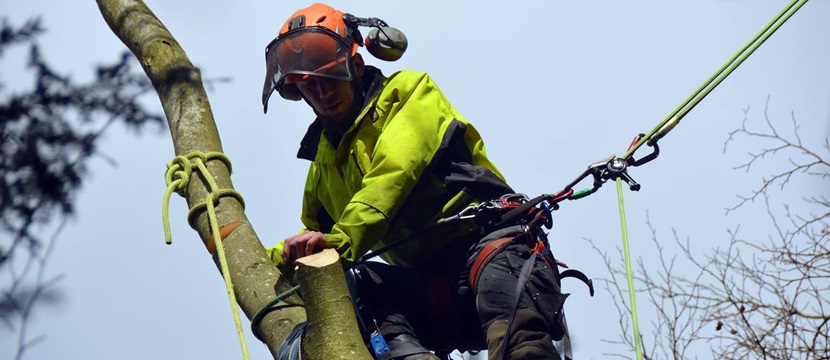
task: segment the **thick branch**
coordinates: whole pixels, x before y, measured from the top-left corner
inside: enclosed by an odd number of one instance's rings
[[[220,139],[198,69],[193,66],[180,46],[169,32],[144,3],[138,0],[98,0],[99,9],[111,29],[136,56],[156,89],[167,117],[176,155],[184,155],[194,151],[209,152],[222,152]],[[283,291],[289,288],[289,284],[272,264],[243,211],[242,205],[232,197],[223,197],[216,208],[219,226],[238,222],[242,223],[224,241],[231,277],[239,305],[250,318]],[[278,346],[294,327],[305,320],[305,310],[299,306],[279,306],[264,318],[259,330],[272,353],[276,354]],[[207,166],[220,189],[233,189],[230,177],[230,171],[221,161],[210,161]],[[203,202],[208,194],[204,182],[192,180],[186,191],[186,199],[190,207]],[[196,214],[191,224],[205,242],[211,235],[206,213]],[[298,305],[302,303],[296,295],[287,299],[287,303]]]

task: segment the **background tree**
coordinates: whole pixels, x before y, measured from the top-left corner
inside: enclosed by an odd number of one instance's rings
[[[125,51],[114,64],[97,66],[96,77],[91,82],[79,83],[64,75],[59,74],[41,57],[36,39],[46,31],[40,20],[35,18],[18,27],[4,20],[0,32],[0,58],[11,46],[29,47],[27,68],[33,75],[33,87],[23,90],[11,89],[0,79],[0,319],[19,338],[15,358],[21,358],[26,349],[41,340],[40,336],[29,339],[26,325],[33,312],[40,306],[61,301],[60,290],[55,286],[61,277],[45,277],[43,271],[64,223],[75,211],[73,204],[86,176],[88,163],[94,157],[107,157],[97,146],[100,138],[113,123],[120,123],[137,132],[148,126],[159,126],[163,119],[140,102],[141,97],[153,88],[142,74],[131,71],[135,61]],[[48,229],[52,235],[43,236]]]
[[[772,167],[780,170],[764,174],[760,186],[739,197],[739,202],[726,213],[750,206],[763,206],[767,218],[756,223],[740,224],[728,232],[728,243],[702,254],[694,250],[690,239],[683,239],[678,230],[672,229],[674,242],[681,254],[672,254],[658,237],[656,228],[649,223],[653,243],[659,254],[659,266],[639,260],[636,280],[641,297],[648,301],[641,314],[656,313],[650,331],[642,330],[646,357],[654,359],[682,359],[701,354],[708,348],[713,358],[736,359],[827,359],[830,354],[830,247],[830,200],[826,191],[830,186],[830,144],[827,139],[819,150],[803,142],[794,114],[789,131],[784,132],[764,111],[764,123],[750,123],[748,108],[741,127],[730,133],[724,147],[736,141],[751,142],[756,150],[750,151],[748,160],[735,168],[748,172],[760,163],[782,160]],[[619,306],[621,337],[612,341],[633,350],[630,325],[629,309],[624,290],[624,267],[613,261],[611,256],[594,246],[604,259],[610,275],[605,281],[607,290]],[[773,230],[766,238],[744,237],[740,227],[756,227],[769,223]],[[800,190],[809,189],[807,197],[793,198],[784,190],[798,180],[805,185]],[[810,211],[796,214],[790,211],[792,204]]]

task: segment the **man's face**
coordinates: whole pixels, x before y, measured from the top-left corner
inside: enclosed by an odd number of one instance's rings
[[[326,117],[342,125],[343,122],[355,120],[350,118],[356,96],[351,82],[316,76],[308,76],[308,78],[293,82],[320,116]]]

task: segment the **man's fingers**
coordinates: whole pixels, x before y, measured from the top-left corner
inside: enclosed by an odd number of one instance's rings
[[[293,261],[294,259],[293,255],[292,246],[288,243],[287,242],[284,246],[283,251],[283,259],[288,262]]]
[[[302,257],[310,255],[323,250],[325,247],[325,236],[321,233],[311,231],[307,231],[289,237],[284,240],[283,255],[284,260],[290,262]]]
[[[322,251],[325,247],[324,245],[320,243],[320,237],[313,237],[311,240],[306,243],[305,250],[305,256],[306,256]],[[323,239],[323,244],[324,242],[324,237]]]
[[[293,235],[289,237],[284,240],[283,255],[284,260],[289,262],[295,260],[297,257],[296,244],[301,235],[306,233],[301,233],[299,234]]]

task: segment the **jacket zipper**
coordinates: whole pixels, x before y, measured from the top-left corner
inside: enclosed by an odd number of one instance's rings
[[[365,177],[365,175],[358,161],[358,159],[356,154],[353,150],[351,153],[351,154],[357,168],[361,176],[361,178]]]

